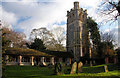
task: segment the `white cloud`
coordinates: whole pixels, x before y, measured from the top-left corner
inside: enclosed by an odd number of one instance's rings
[[[30,4],[22,4],[22,2],[20,3],[9,3],[5,5],[5,9],[6,9],[11,12],[11,11],[15,13],[17,16],[18,17],[32,16],[31,17],[31,19],[24,21],[19,24],[18,23],[18,28],[24,29],[26,34],[29,35],[27,34],[31,32],[30,31],[34,28],[47,27],[49,25],[51,25],[57,22],[58,23],[60,23],[62,21],[66,21],[66,10],[63,9],[66,7],[61,6],[61,3],[50,3],[44,4],[46,3],[42,3],[36,4],[38,3],[33,3],[29,5]],[[7,19],[8,18],[4,16],[7,14],[2,15]],[[15,16],[13,15],[15,14],[11,15],[11,16]],[[13,18],[12,20],[14,21]],[[8,14],[10,14],[9,12]],[[57,6],[59,7],[56,7]],[[26,31],[27,30],[29,31]]]
[[[39,0],[0,0],[3,2],[27,2],[25,3],[32,2],[37,2]]]
[[[96,9],[97,9],[99,4],[101,0],[97,1],[99,0],[91,0],[93,1],[89,0],[1,0],[4,2],[2,6],[3,6],[2,9],[0,5],[0,11],[2,11],[2,17],[0,17],[4,21],[8,22],[8,23],[17,26],[14,28],[23,29],[24,29],[24,33],[29,37],[29,35],[32,29],[37,28],[43,27],[47,27],[50,30],[56,27],[60,26],[64,28],[66,31],[66,24],[62,25],[59,24],[62,22],[66,22],[67,20],[66,16],[67,14],[67,10],[71,10],[69,9],[73,8],[73,2],[75,1],[79,1],[80,8],[82,8],[87,9],[88,15],[94,18],[97,22],[101,22],[103,18],[101,17],[103,16],[98,16],[97,12],[96,14]],[[29,19],[22,21],[19,23],[17,23],[20,17],[21,18],[27,18],[25,17],[30,17]],[[108,29],[106,30],[104,31],[106,32],[113,31]]]
[[[0,19],[2,19],[2,21],[7,23],[10,24],[16,24],[17,20],[18,19],[14,13],[5,11],[1,6],[0,8],[1,14],[0,15]]]
[[[99,4],[99,1],[97,0],[68,0],[45,0],[43,3],[43,0],[19,0],[19,3],[18,0],[11,0],[11,2],[10,2],[7,0],[3,0],[3,2],[7,2],[3,4],[3,9],[4,11],[3,18],[11,24],[15,25],[14,24],[18,21],[18,18],[30,16],[31,18],[27,20],[23,21],[18,24],[16,24],[17,27],[16,28],[20,29],[24,29],[25,34],[26,34],[28,37],[30,33],[33,28],[47,27],[47,28],[51,29],[56,26],[56,27],[61,25],[59,25],[53,23],[61,23],[62,21],[66,22],[66,18],[67,10],[71,10],[69,9],[73,8],[73,2],[75,1],[79,1],[80,7],[83,8],[89,8],[88,10],[88,14],[91,16],[96,16],[97,14],[95,12],[96,9],[98,4]],[[65,26],[63,27],[66,28],[66,25],[63,25],[61,26]],[[44,2],[48,2],[49,3],[44,3]],[[40,1],[39,2],[39,3],[36,2]]]

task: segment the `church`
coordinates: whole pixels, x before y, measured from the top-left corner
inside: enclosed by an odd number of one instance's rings
[[[85,55],[90,54],[88,53],[92,51],[91,50],[89,46],[90,46],[89,38],[89,34],[86,23],[87,15],[87,10],[83,10],[82,8],[79,8],[79,2],[74,2],[74,8],[73,8],[69,11],[67,11],[67,38],[66,45],[67,43],[66,49],[67,47],[67,52],[71,52],[74,56],[74,59],[77,61],[81,60],[80,59],[80,57],[87,56]],[[87,57],[89,57],[88,55]]]
[[[66,37],[67,35],[66,46],[66,52],[54,51],[38,51],[31,49],[12,48],[7,49],[6,54],[4,54],[5,56],[6,61],[6,65],[47,65],[51,64],[53,65],[57,62],[63,62],[68,65],[71,64],[72,61],[79,61],[81,57],[85,56],[91,52],[91,50],[89,46],[91,46],[87,43],[89,43],[89,38],[88,34],[89,34],[86,23],[87,15],[87,10],[83,10],[82,8],[79,8],[79,2],[74,2],[74,8],[73,8],[69,11],[67,11],[67,33]]]

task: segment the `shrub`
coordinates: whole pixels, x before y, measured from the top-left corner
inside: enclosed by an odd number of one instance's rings
[[[59,75],[64,73],[63,67],[62,63],[56,63],[55,66],[55,74]]]

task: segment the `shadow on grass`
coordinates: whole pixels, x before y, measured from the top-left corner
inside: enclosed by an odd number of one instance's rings
[[[116,76],[24,76],[26,77],[21,76],[17,77],[18,76],[14,77],[7,77],[10,78],[120,78],[120,77]]]
[[[104,65],[99,65],[97,66],[87,67],[83,67],[83,73],[98,73],[105,72]],[[113,64],[108,64],[107,67],[108,67],[108,71],[120,70],[118,69],[120,69],[120,65],[116,64],[117,65]]]
[[[110,71],[117,70],[120,66],[116,65],[118,66],[114,65],[106,65],[108,66],[108,70],[111,72],[105,73],[104,73],[104,69],[104,65],[96,65],[98,66],[87,67],[83,67],[83,73],[72,75],[69,74],[71,70],[71,67],[68,67],[68,66],[63,69],[65,69],[64,72],[65,70],[65,75],[54,75],[54,68],[43,67],[39,67],[35,66],[34,67],[30,66],[6,66],[7,70],[6,68],[6,72],[7,78],[120,78],[120,75],[116,75],[116,71],[114,72],[112,72]],[[97,75],[95,74],[100,73],[101,73]],[[101,72],[103,72],[102,74]]]

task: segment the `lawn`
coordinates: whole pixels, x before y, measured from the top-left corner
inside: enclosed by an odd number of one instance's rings
[[[115,65],[111,64],[112,65],[108,65],[109,72],[104,73],[106,72],[104,72],[104,68],[103,66],[105,65],[99,65],[90,67],[86,66],[83,67],[83,73],[75,74],[68,74],[70,71],[70,67],[66,67],[64,68],[65,72],[65,74],[61,75],[57,76],[59,75],[54,75],[54,68],[43,67],[35,66],[6,66],[6,72],[5,70],[6,78],[120,78],[120,70],[117,69],[119,68]]]

